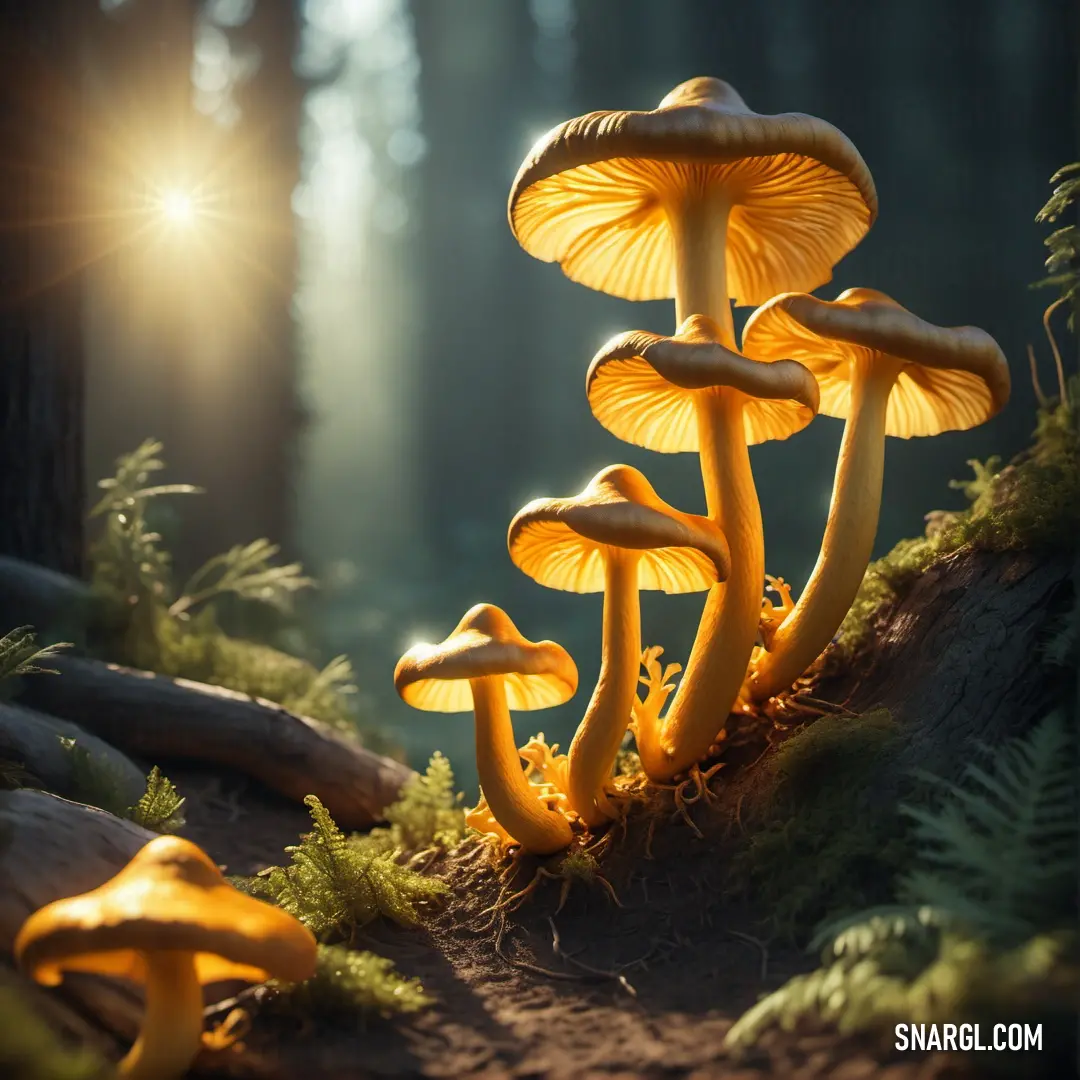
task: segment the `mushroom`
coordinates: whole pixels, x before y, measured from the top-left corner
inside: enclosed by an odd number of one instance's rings
[[[404,701],[421,710],[451,713],[474,711],[477,766],[481,788],[494,820],[529,853],[547,855],[566,847],[573,837],[569,821],[561,811],[547,807],[545,793],[527,781],[515,742],[509,709],[534,710],[563,704],[575,694],[579,675],[568,652],[553,641],[531,642],[522,636],[507,614],[495,605],[478,604],[468,611],[451,634],[440,644],[417,644],[399,659],[394,676],[395,688]]]
[[[128,978],[145,985],[145,1014],[139,1037],[118,1067],[120,1076],[135,1080],[169,1080],[183,1076],[200,1049],[203,1020],[202,984],[237,979],[259,983],[271,977],[297,983],[313,976],[317,945],[311,933],[290,914],[234,890],[201,848],[179,837],[163,836],[148,842],[115,877],[89,893],[52,902],[29,916],[16,938],[14,950],[19,964],[36,982],[57,986],[68,971]]]
[[[850,140],[830,124],[803,114],[760,115],[750,110],[733,87],[720,79],[700,77],[681,83],[652,111],[596,111],[558,125],[536,143],[513,182],[508,209],[511,228],[524,249],[541,260],[558,262],[571,280],[632,301],[676,297],[676,323],[695,313],[715,319],[722,344],[735,347],[729,297],[744,305],[759,304],[784,289],[813,289],[830,280],[833,265],[860,241],[877,215],[877,198],[870,172]]]
[[[907,438],[975,427],[996,414],[1010,398],[1010,378],[1007,362],[995,340],[983,330],[969,326],[943,328],[921,320],[885,294],[871,289],[848,289],[831,302],[795,292],[775,297],[752,313],[743,333],[744,349],[765,361],[792,356],[806,364],[819,380],[822,413],[846,419],[822,547],[807,587],[757,659],[746,684],[749,697],[760,702],[789,688],[829,644],[855,599],[874,546],[882,491],[885,435]]]
[[[761,513],[750,465],[747,444],[785,438],[806,426],[818,410],[818,386],[811,372],[792,359],[762,364],[722,345],[716,322],[698,314],[685,321],[673,337],[637,331],[619,335],[602,347],[590,365],[585,386],[593,413],[608,430],[626,441],[660,452],[699,451],[709,517],[720,526],[730,545],[732,571],[725,585],[711,589],[684,677],[661,728],[657,717],[646,713],[638,724],[638,746],[645,772],[652,780],[665,781],[696,763],[714,741],[720,722],[736,701],[758,630],[765,568]]]
[[[579,495],[567,499],[535,499],[516,514],[509,527],[508,546],[513,563],[544,586],[578,592],[604,591],[602,654],[598,683],[568,752],[568,795],[571,808],[589,825],[599,825],[616,815],[605,792],[619,747],[632,716],[641,661],[639,589],[679,593],[704,590],[727,577],[731,565],[728,544],[721,529],[707,518],[678,511],[661,500],[642,473],[627,465],[613,465],[599,472]]]

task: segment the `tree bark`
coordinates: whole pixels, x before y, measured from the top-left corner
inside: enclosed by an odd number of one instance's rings
[[[962,551],[937,563],[916,579],[903,596],[876,618],[870,646],[845,670],[819,681],[814,694],[859,712],[887,707],[901,727],[904,741],[877,790],[882,799],[890,799],[915,767],[956,780],[982,744],[994,745],[1023,734],[1076,690],[1076,672],[1049,664],[1043,653],[1044,643],[1071,599],[1075,556],[1071,553]]]
[[[274,704],[228,690],[80,658],[61,656],[49,662],[61,675],[26,678],[20,699],[22,704],[73,722],[128,754],[154,765],[177,759],[219,764],[253,777],[287,797],[300,801],[309,793],[318,796],[342,828],[362,829],[382,819],[384,808],[396,799],[403,783],[415,774],[407,766],[350,742],[312,719],[297,716]]]
[[[42,4],[5,0],[0,3],[0,288],[0,554],[17,556],[79,577],[82,573],[84,548],[82,270],[86,260],[79,158],[84,147],[79,43],[88,5],[66,0]]]

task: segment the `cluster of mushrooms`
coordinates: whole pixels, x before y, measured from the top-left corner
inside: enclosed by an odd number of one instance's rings
[[[882,491],[885,436],[907,438],[975,427],[999,412],[1010,395],[1009,367],[995,340],[979,328],[932,326],[877,290],[854,287],[828,302],[808,294],[831,279],[833,266],[864,237],[877,215],[877,195],[867,166],[849,139],[827,122],[802,114],[757,115],[723,80],[696,77],[675,88],[651,111],[593,112],[561,124],[539,140],[517,173],[509,199],[510,226],[523,249],[586,286],[630,300],[675,299],[677,329],[670,337],[642,331],[620,334],[603,346],[588,368],[585,387],[594,416],[619,439],[662,453],[698,452],[708,514],[685,514],[662,500],[639,470],[622,464],[605,468],[575,497],[533,500],[514,516],[507,535],[510,557],[521,570],[548,588],[605,594],[600,677],[566,756],[537,736],[518,750],[509,713],[563,704],[577,692],[577,668],[566,650],[552,641],[529,642],[500,608],[483,603],[471,609],[444,642],[414,646],[398,661],[394,683],[403,700],[420,709],[474,713],[481,800],[468,822],[491,839],[540,856],[561,851],[584,827],[600,827],[618,815],[612,769],[627,731],[632,731],[647,780],[661,785],[699,767],[732,709],[752,709],[788,691],[829,645],[855,598],[873,551]],[[797,603],[781,579],[767,578],[761,514],[750,464],[748,445],[789,438],[820,412],[846,420],[818,563]],[[641,654],[640,589],[709,592],[685,672],[663,717],[676,664],[660,674],[656,648]],[[731,303],[756,307],[736,344]],[[762,595],[768,580],[781,598],[777,605]]]

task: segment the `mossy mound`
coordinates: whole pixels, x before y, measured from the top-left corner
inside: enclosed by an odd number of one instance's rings
[[[796,733],[747,778],[750,809],[740,815],[746,839],[732,862],[730,889],[753,898],[754,905],[767,912],[770,930],[792,941],[804,940],[823,917],[881,902],[890,894],[893,876],[910,854],[905,825],[895,807],[878,806],[872,796],[877,770],[889,760],[901,740],[901,729],[886,709],[859,716],[824,716]]]

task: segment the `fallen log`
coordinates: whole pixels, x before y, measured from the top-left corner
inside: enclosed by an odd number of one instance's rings
[[[348,740],[317,721],[294,714],[273,703],[220,688],[72,656],[60,656],[49,662],[61,675],[24,680],[20,703],[75,723],[128,754],[152,764],[184,760],[222,765],[253,777],[283,795],[299,801],[309,794],[317,795],[343,829],[365,828],[380,820],[385,807],[397,798],[400,788],[414,773],[406,766]]]
[[[122,806],[134,805],[145,790],[145,772],[116,748],[70,722],[16,705],[0,704],[0,757],[23,768],[36,783],[56,794],[75,799],[85,798],[87,793],[78,789],[79,778],[74,750],[65,749],[60,739],[72,739],[106,778]]]
[[[108,813],[36,790],[0,791],[0,954],[11,955],[16,935],[26,918],[45,904],[97,888],[119,872],[132,856],[156,834]],[[92,1045],[106,1056],[115,1056],[123,1043],[131,1042],[139,1031],[143,1013],[142,991],[127,981],[69,972],[56,991],[45,991],[0,963],[0,984],[18,987],[20,996],[60,1032],[75,1037],[80,1043]],[[208,988],[205,996],[210,1004],[235,993],[239,984],[220,983]],[[204,1051],[199,1060],[200,1067],[222,1068],[234,1055]]]
[[[88,585],[70,576],[15,558],[0,555],[0,618],[3,622],[0,633],[18,626],[31,625],[43,642],[63,640],[83,644],[89,627],[98,623],[104,614],[101,604],[93,595]]]

